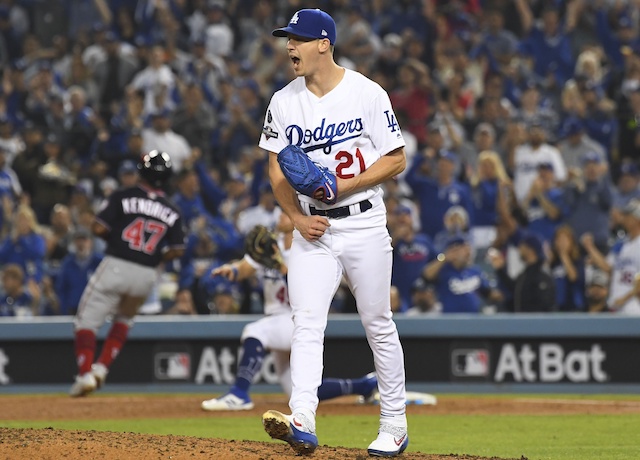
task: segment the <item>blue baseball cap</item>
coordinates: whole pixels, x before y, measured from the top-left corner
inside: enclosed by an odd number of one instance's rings
[[[564,132],[566,136],[574,135],[580,133],[584,131],[584,125],[580,119],[576,118],[569,118],[565,123],[564,128]]]
[[[538,162],[537,168],[538,170],[542,169],[545,170],[549,170],[553,171],[554,169],[554,167],[552,163],[550,162],[540,162],[539,164]]]
[[[336,42],[336,25],[332,17],[327,13],[319,9],[303,9],[296,12],[291,18],[287,27],[280,28],[272,31],[272,35],[278,37],[287,37],[289,34],[301,37],[313,39],[328,39],[332,45]]]
[[[620,174],[623,175],[634,175],[632,176],[638,175],[639,171],[637,165],[633,163],[623,163],[620,167]]]
[[[600,154],[599,154],[595,151],[588,151],[583,155],[581,159],[583,164],[585,164],[589,162],[600,163],[602,162],[602,159]]]
[[[444,159],[454,163],[458,162],[457,161],[457,155],[454,153],[448,150],[444,149],[440,149],[437,155],[439,159]]]
[[[520,245],[524,245],[532,249],[536,254],[539,259],[545,259],[544,244],[543,240],[535,233],[524,233],[521,238],[519,242]]]
[[[463,245],[469,243],[469,241],[465,236],[460,234],[461,235],[455,235],[448,238],[445,243],[445,249],[458,245]]]

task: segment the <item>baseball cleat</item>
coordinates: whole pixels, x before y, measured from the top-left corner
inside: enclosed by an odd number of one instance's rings
[[[239,397],[231,393],[229,393],[221,397],[203,401],[201,404],[201,409],[208,411],[233,411],[250,410],[254,408],[254,404],[248,397],[245,399]]]
[[[79,397],[87,395],[94,391],[97,387],[96,379],[91,372],[80,375],[77,376],[74,383],[70,389],[69,394],[72,397]]]
[[[265,431],[274,439],[278,439],[287,442],[298,455],[311,455],[318,446],[318,440],[315,431],[307,417],[302,414],[297,413],[289,416],[274,410],[269,410],[263,414],[262,419]]]
[[[377,439],[372,442],[367,449],[370,456],[385,457],[393,457],[399,455],[407,448],[409,441],[406,427],[398,427],[387,424],[381,424],[379,430]]]
[[[101,388],[105,383],[108,372],[108,368],[104,364],[100,363],[96,363],[91,366],[91,371],[96,381],[96,389]]]

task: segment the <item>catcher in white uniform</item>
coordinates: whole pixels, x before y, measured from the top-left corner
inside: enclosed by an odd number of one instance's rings
[[[374,359],[380,395],[381,415],[378,436],[368,447],[369,455],[394,456],[405,450],[408,444],[406,414],[404,356],[390,306],[392,255],[391,239],[386,228],[386,212],[379,184],[403,171],[406,165],[404,141],[387,93],[377,84],[358,73],[338,66],[332,57],[336,36],[335,22],[327,13],[316,9],[304,9],[295,13],[286,27],[273,31],[273,35],[288,38],[286,47],[297,78],[273,95],[269,105],[259,146],[269,152],[269,171],[272,187],[280,205],[293,222],[295,229],[289,259],[288,285],[294,323],[291,357],[292,392],[289,404],[292,415],[270,410],[263,415],[263,424],[270,437],[287,441],[298,454],[311,454],[319,444],[315,431],[315,416],[318,404],[317,390],[322,381],[324,332],[331,300],[344,276],[355,297],[358,309]]]
[[[271,351],[275,360],[275,367],[281,385],[286,394],[291,395],[291,379],[289,359],[294,328],[288,298],[286,279],[287,266],[285,261],[291,242],[293,228],[287,216],[282,214],[278,228],[283,232],[279,241],[282,248],[281,252],[275,237],[265,226],[256,226],[247,235],[245,242],[246,254],[242,259],[220,266],[212,271],[211,276],[223,276],[232,281],[239,281],[256,275],[261,282],[264,295],[264,311],[266,316],[255,322],[249,324],[244,328],[241,339],[243,346],[242,360],[239,364],[235,383],[227,393],[221,397],[203,401],[201,405],[202,409],[209,411],[230,411],[251,410],[254,406],[249,394],[249,389],[255,376],[260,370],[267,351]],[[359,395],[364,399],[374,398],[377,385],[376,374],[372,373],[357,379],[324,379],[318,391],[319,400],[324,400],[350,394]]]

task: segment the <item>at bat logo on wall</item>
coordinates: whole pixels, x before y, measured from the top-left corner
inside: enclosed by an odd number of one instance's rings
[[[469,377],[473,378],[484,377],[488,377],[490,373],[490,352],[486,349],[454,349],[452,352],[452,357],[451,370],[453,375],[457,377]]]
[[[155,354],[154,362],[155,378],[161,380],[189,380],[191,375],[191,357],[189,353],[179,353],[163,352]]]
[[[10,384],[11,380],[5,371],[5,365],[6,367],[9,363],[9,357],[5,354],[4,350],[0,348],[0,385],[5,385]]]

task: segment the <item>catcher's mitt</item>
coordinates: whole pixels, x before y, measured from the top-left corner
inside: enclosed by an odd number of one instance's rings
[[[265,226],[257,225],[246,235],[245,242],[245,252],[256,262],[270,269],[280,269],[284,262],[278,247],[276,239],[273,233],[268,230]]]
[[[295,145],[289,145],[279,152],[277,159],[283,173],[287,180],[294,189],[305,195],[328,204],[332,204],[336,202],[337,196],[337,183],[335,175],[330,172],[326,167],[319,165],[311,160],[309,158],[301,148]]]

